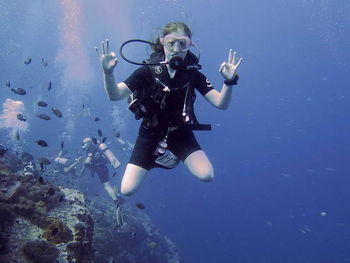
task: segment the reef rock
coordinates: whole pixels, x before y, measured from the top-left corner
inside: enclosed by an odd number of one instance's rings
[[[93,201],[90,205],[95,225],[93,244],[96,250],[95,259],[95,263],[112,263],[110,262],[136,263],[140,262],[145,263],[184,263],[183,259],[180,255],[172,241],[161,233],[152,223],[151,219],[142,211],[136,209],[126,203],[123,208],[124,220],[125,224],[121,229],[117,229],[115,217],[115,209],[111,203],[98,201]]]
[[[184,263],[174,244],[153,225],[150,218],[141,210],[137,210],[126,202],[123,205],[123,216],[125,224],[121,229],[116,226],[115,205],[107,196],[101,197],[96,196],[87,198],[84,194],[77,190],[68,188],[62,186],[58,187],[51,183],[49,178],[42,178],[40,171],[28,172],[22,172],[23,167],[18,160],[12,160],[12,163],[16,163],[16,169],[3,166],[1,170],[12,171],[8,173],[0,173],[0,262],[47,263],[121,263]]]
[[[38,225],[33,223],[29,218],[18,217],[12,227],[6,233],[9,239],[6,243],[7,252],[0,256],[0,262],[56,262],[57,259],[59,263],[70,262],[84,262],[89,263],[93,261],[94,250],[92,246],[93,228],[93,221],[84,200],[84,196],[76,190],[63,188],[59,189],[64,194],[64,198],[58,206],[47,212],[45,225]],[[32,253],[28,254],[31,249],[41,251],[41,253]],[[45,257],[48,261],[40,261]],[[39,256],[36,259],[35,255]]]

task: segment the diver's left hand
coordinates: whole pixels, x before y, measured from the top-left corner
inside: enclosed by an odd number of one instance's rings
[[[230,48],[229,53],[228,61],[222,63],[219,69],[219,71],[224,78],[226,80],[230,80],[234,79],[236,72],[238,68],[242,61],[242,58],[239,58],[237,62],[236,53],[231,49]]]

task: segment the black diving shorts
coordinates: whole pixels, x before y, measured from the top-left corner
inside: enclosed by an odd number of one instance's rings
[[[158,145],[159,141],[164,138],[164,133],[152,132],[152,134],[144,131],[140,132],[137,138],[132,154],[130,158],[129,163],[139,166],[147,170],[149,170],[155,167],[155,161],[157,157],[154,153]],[[201,150],[201,148],[197,141],[193,132],[188,126],[182,126],[177,129],[169,133],[167,141],[168,149],[180,159],[184,162],[185,159],[192,153],[198,150]]]
[[[93,174],[97,174],[102,184],[109,181],[108,171],[108,167],[104,165],[96,165],[92,167],[91,170]]]

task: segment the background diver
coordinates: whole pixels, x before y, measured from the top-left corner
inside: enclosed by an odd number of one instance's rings
[[[193,130],[198,122],[195,117],[193,107],[196,89],[212,106],[221,109],[227,109],[232,98],[232,86],[237,84],[238,76],[236,72],[243,58],[236,58],[236,52],[229,51],[228,61],[221,64],[219,71],[224,79],[221,91],[217,91],[206,77],[199,72],[200,66],[198,62],[199,58],[189,51],[190,47],[194,46],[191,29],[185,24],[181,22],[171,22],[166,25],[154,43],[141,40],[136,41],[150,43],[154,51],[145,63],[133,63],[141,66],[126,79],[122,82],[116,83],[113,73],[118,61],[115,52],[110,52],[108,40],[102,42],[100,50],[96,47],[103,71],[104,85],[108,98],[113,101],[130,97],[129,102],[129,109],[135,113],[136,119],[142,118],[138,136],[131,157],[124,173],[121,185],[121,194],[130,195],[136,191],[144,180],[148,171],[157,166],[157,160],[168,150],[185,164],[189,171],[201,181],[208,182],[214,178],[214,169],[206,154],[201,148],[196,139]],[[122,49],[125,44],[136,40],[131,40],[124,43],[121,48],[121,54],[124,59],[132,63],[123,56]]]
[[[69,173],[73,171],[76,175],[81,176],[87,168],[89,170],[92,176],[97,174],[101,183],[102,183],[105,190],[115,203],[117,210],[116,214],[117,218],[117,227],[123,227],[122,210],[121,212],[122,207],[123,199],[118,193],[117,187],[111,185],[108,173],[108,163],[115,169],[119,167],[120,163],[111,150],[107,146],[105,143],[101,143],[95,139],[96,141],[94,142],[93,138],[87,137],[83,139],[81,148],[83,151],[85,156],[81,156],[73,160],[66,158],[62,157],[62,150],[59,154],[53,161],[63,167],[64,173]]]

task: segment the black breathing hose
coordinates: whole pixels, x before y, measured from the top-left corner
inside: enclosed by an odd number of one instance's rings
[[[138,39],[132,39],[127,41],[122,44],[119,50],[120,56],[126,61],[132,64],[137,65],[149,65],[153,66],[161,64],[159,63],[145,63],[135,62],[128,59],[124,56],[123,51],[124,46],[132,42],[138,42],[145,43],[151,45],[157,46],[158,45],[149,41]]]

